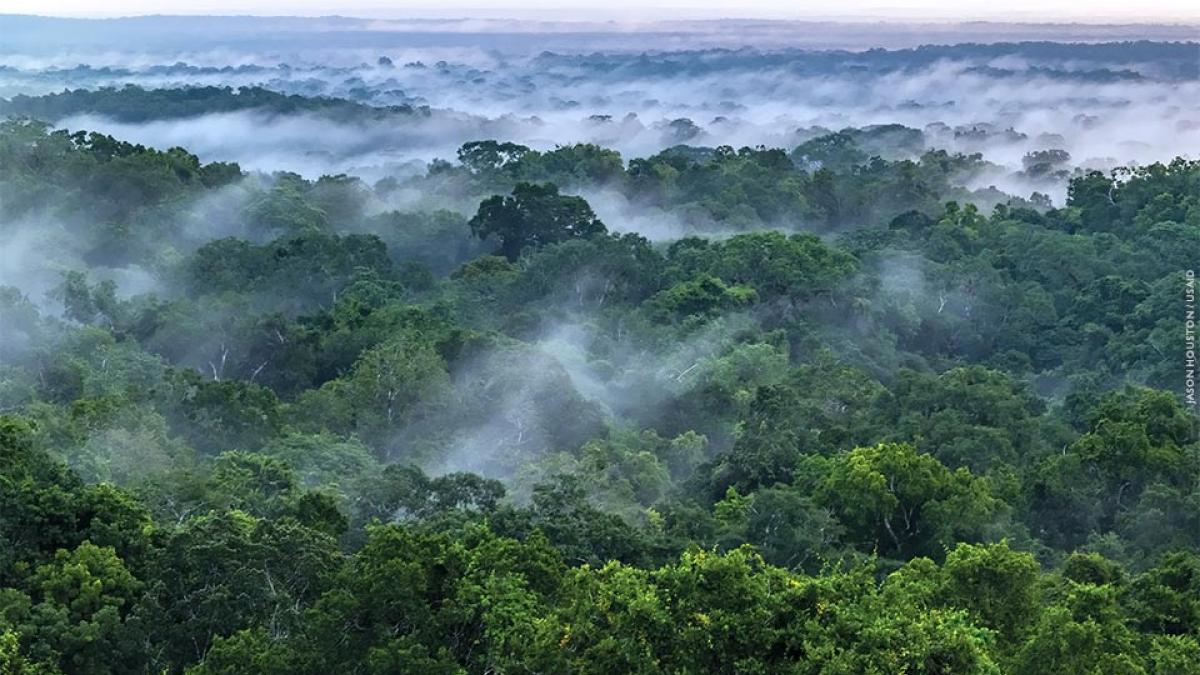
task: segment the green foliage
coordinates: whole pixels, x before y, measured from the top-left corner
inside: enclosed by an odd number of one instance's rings
[[[907,444],[884,444],[873,447],[859,448],[831,459],[817,498],[835,511],[848,528],[847,536],[867,549],[901,558],[932,554],[956,541],[973,541],[987,536],[992,525],[1003,519],[1007,505],[993,494],[990,482],[963,469],[952,472],[930,455],[921,453]]]
[[[689,317],[707,318],[750,304],[757,297],[754,289],[747,286],[727,286],[721,279],[707,275],[677,284],[656,295],[651,301],[654,312],[665,319],[685,319]]]
[[[574,238],[586,238],[604,234],[606,230],[604,224],[597,219],[586,201],[579,197],[559,195],[558,187],[552,183],[540,184],[521,182],[514,187],[510,197],[493,196],[480,203],[477,213],[469,222],[472,233],[482,239],[493,237],[499,240],[501,253],[510,260],[516,260],[525,248],[534,248]]]
[[[493,139],[469,143],[424,174],[366,184],[354,177],[245,174],[236,166],[13,119],[0,124],[0,234],[32,259],[30,288],[0,290],[0,673],[562,673],[1193,673],[1200,656],[1200,426],[1177,388],[1181,274],[1198,242],[1200,165],[1188,160],[1072,177],[1065,208],[957,187],[987,166],[981,158],[927,149],[925,133],[896,125],[818,133],[794,149],[677,146],[627,163],[615,151],[589,144],[543,151]],[[377,121],[425,113],[249,90],[78,91],[9,101],[4,107],[54,117],[85,108],[121,119],[248,109]],[[667,242],[607,231],[585,200],[557,188],[609,197],[692,235]],[[1028,155],[1026,176],[1057,176],[1069,158],[1055,150]],[[682,117],[663,128],[683,140],[698,129]]]
[[[981,625],[996,631],[1000,639],[1011,644],[1021,641],[1038,611],[1040,599],[1038,585],[1039,566],[1031,554],[1011,550],[1006,542],[981,545],[959,544],[947,555],[943,568],[945,579],[944,596],[949,604],[966,609],[973,619]]]
[[[242,87],[238,88],[207,86],[146,89],[130,84],[120,88],[108,87],[95,90],[69,90],[43,97],[15,96],[0,108],[2,115],[22,115],[53,121],[85,111],[127,122],[143,122],[153,119],[197,116],[202,114],[252,110],[273,114],[311,112],[346,121],[371,119],[391,115],[408,116],[417,111],[405,105],[379,109],[340,99],[286,95],[261,87]]]

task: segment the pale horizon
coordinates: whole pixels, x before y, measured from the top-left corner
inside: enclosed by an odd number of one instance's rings
[[[943,3],[924,0],[913,2],[890,2],[850,0],[839,4],[837,11],[796,6],[771,0],[747,0],[731,8],[730,3],[699,0],[645,4],[631,0],[613,0],[600,8],[583,0],[562,0],[554,3],[507,0],[499,3],[465,2],[371,3],[336,3],[325,0],[262,0],[252,3],[225,0],[196,0],[174,3],[167,11],[154,0],[124,0],[104,3],[104,9],[97,9],[97,3],[80,0],[47,3],[34,0],[2,0],[0,14],[17,14],[69,18],[111,18],[141,16],[287,16],[308,17],[331,16],[374,19],[508,19],[561,21],[646,21],[739,19],[910,22],[954,22],[1049,23],[1200,24],[1200,11],[1188,0],[1160,0],[1135,5],[1115,0],[1103,0],[1082,6],[1078,3],[1051,3],[1028,0],[1006,3],[1002,8],[983,0],[964,0],[948,10]]]

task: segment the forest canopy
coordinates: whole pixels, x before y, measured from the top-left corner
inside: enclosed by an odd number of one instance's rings
[[[1053,138],[1018,159],[1020,185],[1062,186],[1062,198],[981,185],[1002,168],[982,153],[935,146],[942,133],[976,134],[983,146],[1016,131],[875,124],[809,130],[789,146],[709,144],[684,121],[669,128],[665,147],[637,155],[588,141],[537,146],[502,136],[472,139],[420,168],[381,176],[253,170],[176,146],[159,147],[53,123],[85,111],[136,124],[201,114],[317,115],[356,125],[449,114],[442,110],[229,86],[145,88],[130,86],[8,98],[0,128],[0,673],[658,673],[1193,674],[1200,663],[1200,420],[1184,376],[1184,311],[1200,245],[1200,161],[1183,156],[1101,170],[1083,166]],[[662,68],[661,60],[547,54],[539,59],[597,70]],[[864,66],[894,71],[946,55],[934,47],[861,56]],[[1128,49],[1175,62],[1187,46],[1138,44]],[[1030,42],[1022,52],[1052,57],[1060,47]],[[699,63],[717,71],[731,55],[717,51]],[[1088,70],[1097,82],[1137,78]],[[972,46],[998,59],[1013,48]]]

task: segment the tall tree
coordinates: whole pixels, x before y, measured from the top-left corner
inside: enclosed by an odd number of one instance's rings
[[[510,260],[516,260],[524,248],[533,248],[574,238],[587,238],[603,234],[607,231],[605,226],[596,216],[587,202],[582,197],[561,195],[557,186],[551,183],[539,184],[522,182],[515,186],[510,196],[495,195],[484,200],[469,225],[473,233],[480,238],[497,237],[500,242],[500,252]]]

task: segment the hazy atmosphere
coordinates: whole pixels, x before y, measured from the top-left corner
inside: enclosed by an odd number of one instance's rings
[[[1194,675],[1200,662],[1200,422],[1196,398],[1196,268],[1200,262],[1200,18],[1190,3],[776,3],[466,3],[182,2],[58,3],[0,2],[0,674],[683,673]]]
[[[1000,5],[979,0],[963,0],[952,4],[933,0],[847,0],[831,5],[811,2],[799,3],[776,0],[747,0],[734,6],[718,0],[676,0],[652,3],[617,0],[600,4],[583,0],[559,0],[555,3],[538,0],[472,0],[395,2],[354,0],[338,3],[322,0],[182,0],[171,4],[169,14],[186,15],[348,16],[393,19],[422,18],[486,18],[546,20],[627,20],[753,18],[757,19],[852,18],[865,21],[930,19],[1019,21],[1032,19],[1083,22],[1122,21],[1132,23],[1170,22],[1195,23],[1198,17],[1194,4],[1185,0],[1154,0],[1139,3],[1105,0],[1083,3],[1045,2],[1017,0]],[[85,0],[59,0],[50,3],[27,0],[6,0],[6,12],[81,17],[113,17],[167,13],[161,3],[150,0],[118,0],[102,3]]]

